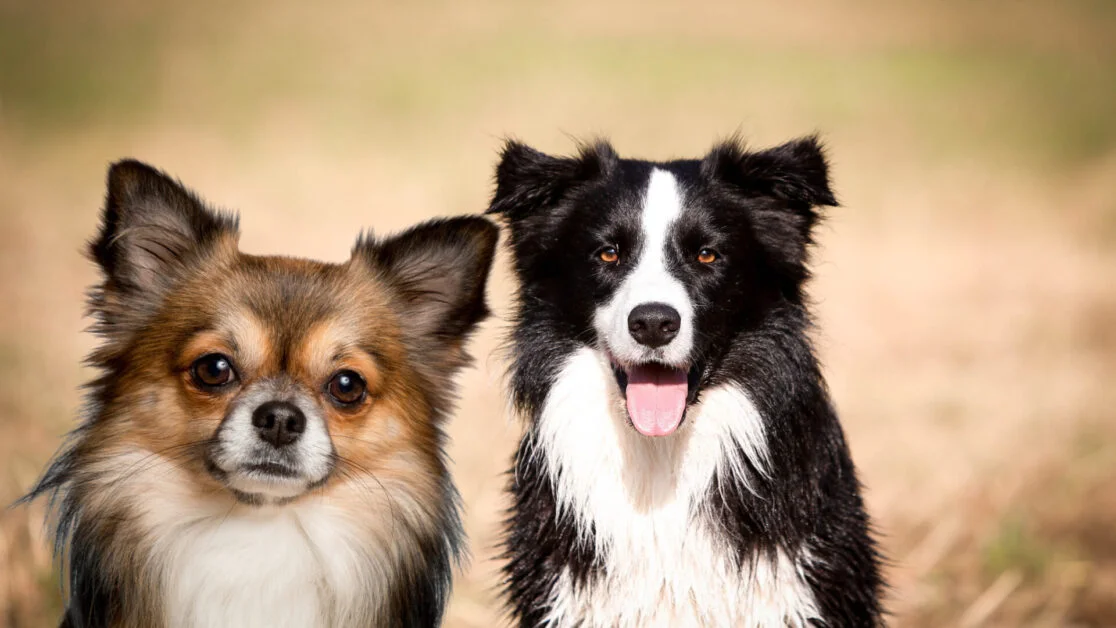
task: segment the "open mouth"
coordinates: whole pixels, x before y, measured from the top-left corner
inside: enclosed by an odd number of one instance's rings
[[[646,436],[666,436],[675,432],[684,420],[687,407],[696,399],[700,371],[695,365],[688,368],[678,368],[654,362],[630,365],[620,365],[613,361],[612,367],[621,391],[624,395],[629,419],[636,430]]]

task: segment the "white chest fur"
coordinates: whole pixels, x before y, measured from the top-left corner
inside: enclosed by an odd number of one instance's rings
[[[538,430],[547,466],[559,479],[556,487],[559,510],[570,510],[583,529],[592,528],[596,555],[607,557],[603,576],[578,588],[567,574],[561,574],[552,595],[551,618],[556,625],[625,626],[773,626],[802,625],[817,614],[816,604],[802,578],[799,562],[806,558],[779,553],[773,560],[756,556],[750,569],[737,568],[699,507],[717,469],[748,482],[741,454],[761,470],[765,470],[768,453],[761,418],[745,392],[731,386],[706,391],[702,405],[691,409],[687,422],[672,436],[653,440],[638,434],[625,423],[623,404],[607,363],[599,353],[583,348],[565,363],[540,416]]]
[[[204,519],[182,526],[173,539],[166,539],[156,553],[164,559],[165,606],[170,626],[229,626],[248,627],[352,625],[361,611],[356,603],[363,592],[355,589],[361,571],[351,562],[362,552],[344,525],[319,508],[309,507],[297,512],[290,508],[274,512],[245,513],[226,519]]]
[[[176,628],[250,628],[367,626],[381,604],[394,556],[408,549],[402,540],[395,547],[369,534],[369,520],[377,515],[375,509],[355,513],[314,497],[286,506],[249,507],[221,500],[199,498],[172,464],[158,463],[131,477],[122,490],[131,494],[132,514],[143,529],[145,562],[159,578],[166,625]],[[129,468],[125,458],[112,461],[113,468]]]

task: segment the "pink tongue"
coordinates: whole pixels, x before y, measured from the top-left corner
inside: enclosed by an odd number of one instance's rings
[[[627,373],[628,381],[626,392],[628,413],[636,429],[641,433],[648,436],[665,436],[675,431],[680,423],[685,409],[688,392],[687,376],[685,371],[654,364],[646,364],[631,368]]]

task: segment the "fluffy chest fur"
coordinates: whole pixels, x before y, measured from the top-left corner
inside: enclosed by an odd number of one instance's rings
[[[819,613],[802,575],[803,555],[789,555],[781,550],[754,556],[741,565],[723,533],[703,507],[717,472],[737,479],[736,485],[748,487],[749,479],[743,457],[762,473],[768,462],[762,422],[746,392],[732,386],[709,390],[681,429],[669,438],[649,439],[635,433],[625,421],[625,411],[605,362],[598,352],[583,348],[568,359],[547,398],[537,426],[541,452],[554,481],[558,513],[568,511],[602,568],[585,582],[578,582],[568,570],[559,574],[551,594],[549,619],[557,625],[628,626],[665,625],[800,626]]]
[[[379,531],[375,519],[393,510],[386,497],[367,492],[360,497],[335,490],[328,499],[314,497],[286,506],[249,507],[196,494],[171,463],[134,453],[115,457],[104,466],[126,470],[143,464],[143,473],[106,478],[113,487],[103,503],[92,505],[111,511],[126,508],[131,531],[112,542],[112,551],[131,551],[138,576],[144,581],[134,588],[158,599],[147,601],[147,607],[159,610],[167,626],[185,627],[366,626],[380,615],[388,596],[394,568],[400,557],[414,552],[413,543],[401,538],[390,539],[390,516]],[[367,508],[356,510],[347,498],[363,500]],[[130,540],[134,547],[119,547]]]
[[[621,158],[607,141],[583,146],[576,156],[551,156],[511,140],[504,148],[490,211],[506,220],[520,292],[511,344],[512,402],[530,425],[517,451],[506,541],[505,590],[513,616],[523,628],[546,626],[879,626],[879,568],[852,461],[810,342],[811,322],[805,297],[809,249],[821,206],[834,205],[824,153],[816,138],[803,138],[766,150],[751,151],[737,141],[724,142],[699,159],[660,161]]]
[[[166,595],[165,608],[169,626],[320,626],[357,625],[364,603],[359,599],[363,592],[355,585],[364,577],[361,558],[364,553],[352,529],[326,507],[313,505],[289,512],[261,513],[227,518],[211,517],[172,528],[155,547],[155,556],[162,561]]]

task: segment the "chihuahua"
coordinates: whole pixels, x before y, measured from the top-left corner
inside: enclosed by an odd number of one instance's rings
[[[50,496],[55,545],[68,582],[64,627],[434,626],[440,622],[463,546],[458,494],[448,474],[443,427],[454,398],[453,376],[470,361],[463,344],[487,314],[485,287],[497,238],[496,227],[481,217],[432,220],[388,239],[360,236],[346,264],[239,253],[237,218],[211,209],[178,182],[139,161],[126,160],[110,167],[101,226],[88,251],[104,275],[88,299],[102,343],[89,358],[100,374],[90,385],[88,412],[26,498]]]

